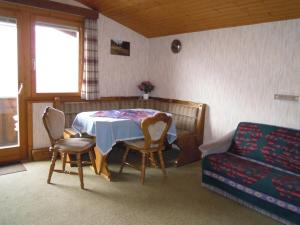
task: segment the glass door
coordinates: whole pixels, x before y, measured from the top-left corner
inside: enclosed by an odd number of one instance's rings
[[[19,104],[19,88],[20,88],[18,76],[18,36],[16,19],[7,17],[0,16],[0,66],[0,135],[0,163],[2,162],[16,160],[20,158],[20,149]]]

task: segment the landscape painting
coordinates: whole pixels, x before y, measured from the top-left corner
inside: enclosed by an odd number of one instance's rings
[[[117,40],[115,39],[111,39],[111,54],[116,55],[130,56],[130,42]]]

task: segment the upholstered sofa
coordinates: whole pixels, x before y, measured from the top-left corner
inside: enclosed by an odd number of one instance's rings
[[[66,121],[65,128],[66,126],[65,136],[74,136],[74,130],[70,129],[75,116],[79,113],[85,111],[108,110],[115,109],[138,108],[148,108],[162,111],[172,113],[173,119],[176,123],[177,133],[177,139],[175,143],[179,148],[181,150],[175,164],[179,166],[195,161],[200,159],[201,155],[197,148],[203,141],[203,136],[206,104],[171,99],[157,98],[151,98],[148,100],[143,100],[137,97],[114,97],[112,98],[105,98],[94,101],[85,101],[56,98],[55,107],[60,109],[65,113]]]
[[[204,145],[199,147],[202,153],[202,185],[223,195],[239,202],[286,224],[300,224],[300,130],[291,129],[262,124],[243,122],[238,125],[236,130],[223,137],[218,141]]]

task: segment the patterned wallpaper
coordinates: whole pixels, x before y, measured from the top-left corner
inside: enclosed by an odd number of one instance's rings
[[[100,14],[99,21],[98,19],[99,26],[98,30],[99,34],[99,83],[100,96],[133,96],[142,94],[138,90],[137,86],[140,82],[147,79],[148,75],[148,64],[149,40],[143,36]],[[130,42],[130,56],[110,55],[110,42],[112,38],[115,39]]]
[[[153,96],[195,101],[208,104],[205,128],[205,139],[206,143],[225,134],[236,127],[239,121],[250,121],[291,127],[300,129],[300,102],[291,102],[274,100],[274,93],[300,95],[300,20],[293,20],[245,26],[176,35],[150,39],[149,64],[149,76],[156,86]],[[173,54],[170,49],[170,44],[174,38],[180,39],[182,43],[182,51],[178,54]]]

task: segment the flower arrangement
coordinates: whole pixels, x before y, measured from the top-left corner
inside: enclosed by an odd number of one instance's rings
[[[139,90],[140,90],[147,94],[148,93],[149,93],[153,90],[155,86],[149,81],[145,81],[141,82],[138,86]]]

